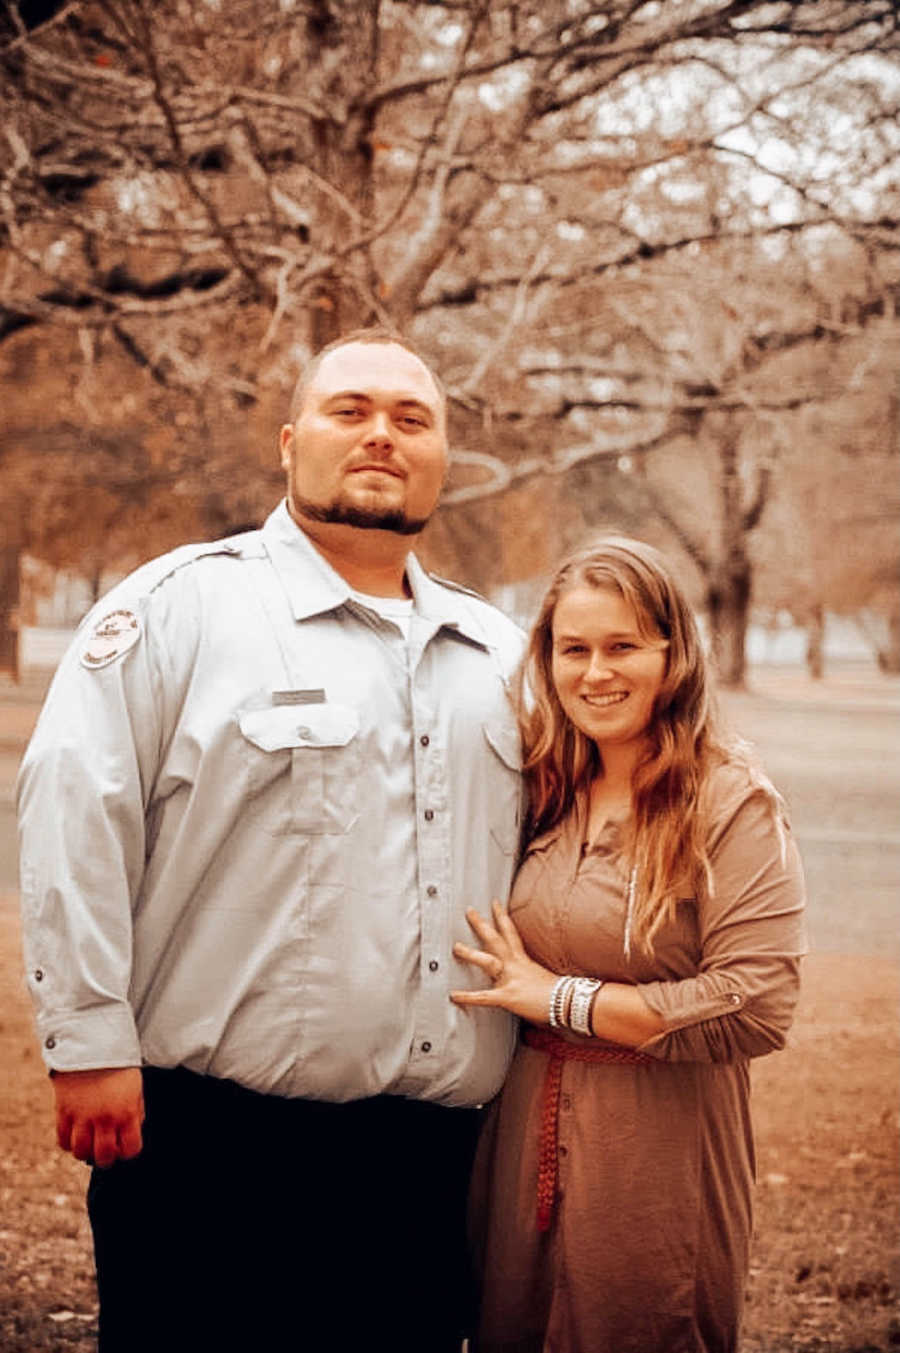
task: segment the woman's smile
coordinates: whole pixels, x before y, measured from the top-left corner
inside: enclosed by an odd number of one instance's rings
[[[643,634],[633,609],[621,594],[609,588],[579,585],[560,595],[553,616],[552,674],[556,693],[565,714],[580,731],[598,744],[639,744],[651,723],[655,701],[666,671],[666,643]]]
[[[620,703],[628,698],[628,692],[622,691],[615,691],[601,694],[583,694],[581,698],[586,703],[594,707],[604,708],[616,704]]]

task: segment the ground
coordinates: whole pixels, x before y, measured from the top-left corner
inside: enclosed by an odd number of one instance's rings
[[[771,774],[787,799],[807,871],[813,953],[806,959],[802,1000],[788,1049],[753,1063],[753,1096],[758,1162],[755,1240],[741,1353],[881,1353],[900,1348],[898,1161],[898,985],[900,981],[900,934],[896,923],[900,857],[897,817],[900,789],[900,684],[869,670],[849,668],[816,683],[791,670],[754,670],[749,692],[724,699],[731,722],[756,743]],[[82,1205],[88,1171],[54,1149],[49,1085],[35,1044],[21,969],[13,844],[12,785],[16,764],[35,715],[37,688],[0,687],[0,1265],[0,1349],[7,1353],[90,1353],[95,1348],[96,1314],[89,1235]]]

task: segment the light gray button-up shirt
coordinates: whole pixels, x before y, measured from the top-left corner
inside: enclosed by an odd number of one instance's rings
[[[503,1012],[463,1010],[450,1003],[448,991],[484,982],[477,970],[452,959],[453,942],[472,939],[463,911],[507,896],[517,853],[522,799],[519,740],[506,685],[523,649],[521,631],[484,600],[428,577],[411,555],[406,569],[415,602],[407,645],[399,628],[359,603],[280,505],[261,530],[210,545],[184,547],[139,569],[88,615],[60,667],[22,765],[19,786],[21,877],[27,973],[47,1065],[62,1070],[146,1064],[189,1067],[266,1092],[339,1101],[388,1092],[457,1106],[481,1103],[498,1091],[512,1052],[515,1022]]]

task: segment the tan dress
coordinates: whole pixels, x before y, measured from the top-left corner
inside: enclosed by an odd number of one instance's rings
[[[610,827],[596,846],[585,852],[577,815],[531,845],[520,869],[509,906],[529,953],[550,970],[639,984],[647,1003],[665,1019],[666,1031],[641,1049],[655,1059],[651,1065],[603,1065],[563,1062],[558,1119],[557,1192],[549,1231],[537,1228],[537,1174],[546,1053],[520,1045],[503,1092],[492,1106],[479,1149],[471,1200],[475,1243],[483,1284],[480,1332],[472,1347],[479,1353],[724,1353],[735,1350],[748,1265],[754,1156],[749,1107],[749,1058],[783,1047],[798,992],[799,957],[805,950],[803,874],[788,826],[742,768],[725,765],[710,778],[709,845],[715,888],[709,901],[681,903],[676,920],[657,936],[652,958],[633,945],[630,960],[623,954],[627,880],[617,852],[617,831]]]

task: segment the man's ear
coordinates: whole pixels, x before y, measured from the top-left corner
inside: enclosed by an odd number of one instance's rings
[[[294,445],[294,429],[293,424],[287,423],[281,427],[279,440],[281,465],[283,469],[289,470],[292,464]]]

